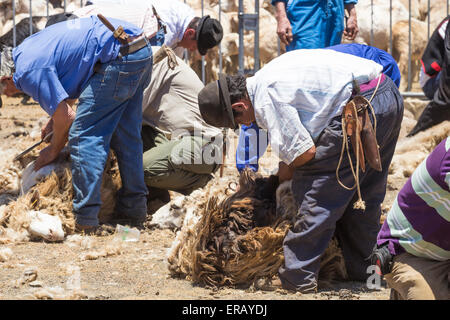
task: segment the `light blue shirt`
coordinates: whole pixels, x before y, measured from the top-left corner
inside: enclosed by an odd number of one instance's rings
[[[333,118],[341,114],[344,106],[351,97],[353,88],[353,79],[358,85],[376,79],[381,73],[383,67],[376,62],[336,51],[323,49],[307,49],[288,52],[273,60],[265,66],[252,77],[247,80],[247,89],[255,111],[256,122],[259,127],[267,130],[272,150],[277,153],[281,160],[289,164],[313,146],[319,135]]]
[[[33,98],[49,115],[53,115],[59,103],[66,99],[74,99],[78,98],[92,75],[94,66],[97,62],[106,63],[116,59],[119,53],[121,44],[113,37],[113,33],[95,16],[87,18],[71,20],[55,24],[29,37],[19,46],[12,51],[16,69],[13,79],[17,88]],[[115,28],[122,24],[126,33],[132,36],[140,35],[142,30],[129,23],[115,19],[108,19]]]

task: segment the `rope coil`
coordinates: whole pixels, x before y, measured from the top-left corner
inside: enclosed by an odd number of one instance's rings
[[[350,191],[355,189],[357,187],[358,199],[354,204],[353,209],[360,209],[364,211],[366,208],[365,203],[362,198],[360,187],[359,176],[360,158],[360,154],[358,150],[361,143],[360,136],[359,134],[356,134],[356,150],[353,151],[356,153],[356,172],[353,165],[348,144],[348,137],[346,127],[347,124],[344,113],[341,120],[343,136],[343,141],[339,161],[336,170],[336,177],[339,184],[345,189]],[[341,166],[344,156],[344,152],[346,152],[349,161],[352,174],[355,180],[355,184],[351,187],[346,186],[341,180],[339,176],[339,170]],[[378,89],[381,82],[381,76],[380,76],[376,87],[372,95],[368,101],[365,97],[362,97],[367,103],[372,114],[374,123],[374,131],[376,137],[376,132],[377,122],[375,114],[374,109],[371,103]],[[356,132],[361,132],[361,123],[356,120]],[[352,101],[352,107],[354,111],[354,114],[357,114],[356,104]]]

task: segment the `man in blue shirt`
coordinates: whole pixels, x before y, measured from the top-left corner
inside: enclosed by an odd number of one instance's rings
[[[35,164],[37,170],[53,161],[69,139],[74,192],[73,209],[75,213],[78,230],[87,232],[94,231],[99,226],[98,215],[101,206],[100,191],[103,171],[111,147],[117,156],[122,182],[122,188],[119,192],[116,208],[119,217],[138,223],[145,221],[146,215],[146,198],[147,192],[143,174],[142,145],[141,134],[143,88],[147,85],[151,75],[152,57],[151,48],[142,35],[142,30],[124,21],[109,19],[114,28],[121,25],[130,38],[128,46],[120,43],[98,17],[71,20],[53,25],[31,36],[15,49],[5,48],[8,59],[2,59],[0,72],[1,93],[10,96],[19,92],[23,92],[33,97],[51,117],[42,134],[44,136],[53,131],[50,145],[42,150]],[[75,99],[80,99],[76,113],[71,109]]]
[[[275,6],[277,25],[277,32],[280,39],[286,46],[286,50],[322,48],[338,44],[341,42],[342,34],[348,39],[353,41],[358,31],[355,5],[358,0],[318,0],[314,1],[306,0],[272,0],[271,4]],[[344,10],[348,11],[349,15],[344,29]]]
[[[267,131],[258,128],[256,124],[252,123],[250,126],[241,125],[241,131],[239,137],[236,153],[236,166],[239,172],[248,167],[254,171],[258,171],[259,166],[258,165],[259,158],[263,156],[268,144],[268,140]],[[400,84],[401,76],[397,63],[389,53],[377,48],[360,44],[338,44],[324,49],[328,49],[353,55],[374,61],[383,66],[383,73],[391,78],[397,87],[398,88]]]

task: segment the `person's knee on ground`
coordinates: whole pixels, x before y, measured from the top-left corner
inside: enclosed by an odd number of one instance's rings
[[[394,290],[400,299],[405,300],[432,300],[436,299],[434,294],[430,286],[422,274],[406,263],[396,261],[395,257],[391,273],[385,275],[385,279],[389,287]]]

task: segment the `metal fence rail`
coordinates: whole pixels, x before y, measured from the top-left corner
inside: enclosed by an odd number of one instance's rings
[[[259,49],[259,0],[255,0],[255,13],[245,13],[244,10],[243,0],[239,0],[238,16],[239,20],[239,72],[245,74],[253,74],[260,68]],[[412,20],[412,1],[408,0],[409,12],[408,21],[409,25],[408,40],[408,70],[407,87],[406,91],[401,94],[406,97],[424,97],[423,93],[415,92],[411,92],[412,86],[412,62],[411,58],[412,54],[412,30],[411,26]],[[253,57],[255,62],[253,69],[249,70],[245,69],[244,64],[244,41],[245,31],[249,31],[254,32],[255,36]],[[393,0],[389,0],[390,17],[389,20],[389,37],[388,52],[392,54],[393,50],[393,37],[392,33],[393,27]],[[14,0],[11,0],[13,17],[13,43],[15,47],[17,43],[16,20],[16,5]],[[431,34],[434,30],[431,30],[431,14],[430,10],[431,6],[431,0],[427,0],[427,5],[428,11],[426,20],[427,22],[427,37],[430,38]],[[371,0],[371,9],[370,16],[371,22],[370,41],[370,45],[374,45],[374,35],[373,31],[374,19],[374,0]],[[29,0],[29,35],[33,34],[33,11],[32,6],[33,0]],[[204,84],[206,80],[205,62],[205,57],[202,57],[201,68],[201,77]],[[222,45],[219,45],[219,72],[223,71],[223,64]],[[222,23],[222,1],[218,0],[218,19]],[[201,11],[202,17],[205,13],[205,0],[199,0],[201,3]],[[47,6],[46,14],[47,20],[50,14],[49,7],[49,0],[45,1]],[[67,9],[67,0],[61,2],[65,13]],[[449,13],[450,0],[446,0],[447,17]],[[87,0],[80,0],[80,7],[84,6]],[[280,42],[278,38],[278,56],[281,51]],[[185,49],[185,60],[188,61],[189,57],[188,53]],[[445,1],[443,0],[432,0],[435,1]],[[273,32],[276,32],[275,25]],[[155,0],[158,1],[166,1],[164,0]],[[188,2],[184,0],[184,3]]]

